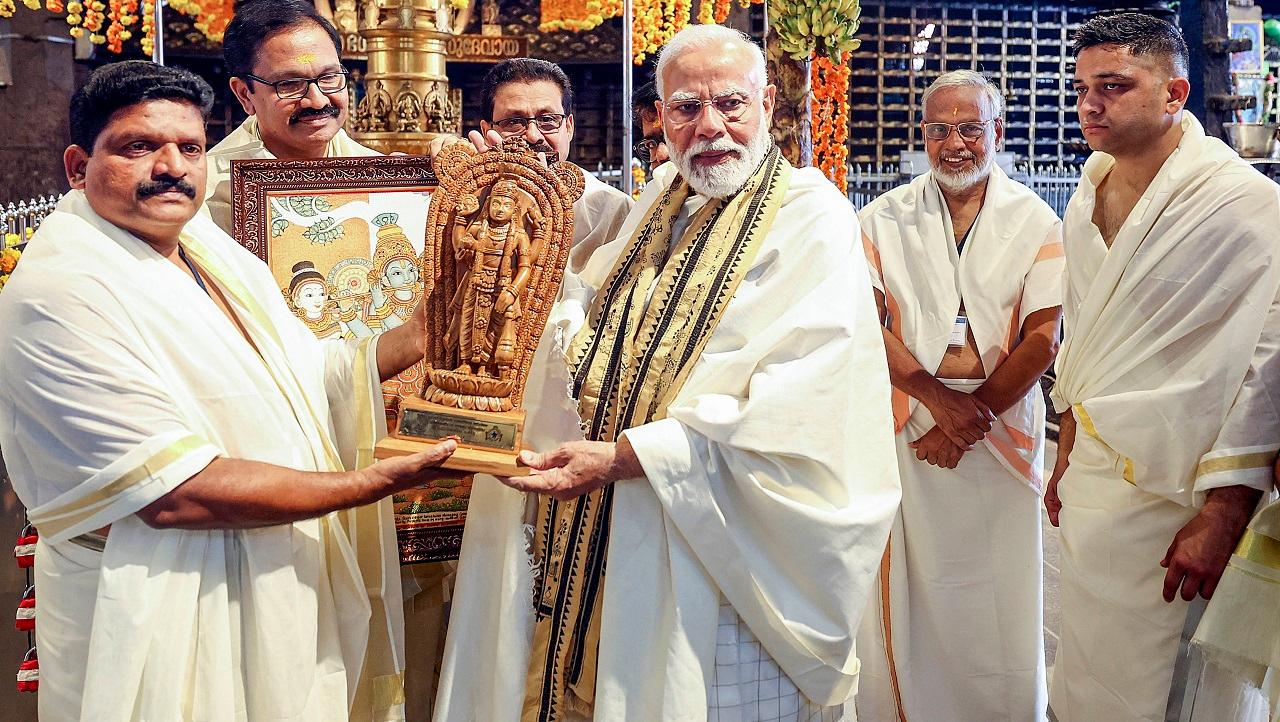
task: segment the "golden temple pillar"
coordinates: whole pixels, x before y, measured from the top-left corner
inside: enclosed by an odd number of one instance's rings
[[[428,142],[441,133],[461,134],[461,90],[449,88],[446,72],[447,44],[455,26],[464,26],[472,4],[460,11],[455,10],[447,0],[365,0],[359,33],[366,46],[368,65],[364,80],[365,94],[350,117],[348,130],[358,142],[384,153],[398,151],[410,154],[425,154]]]

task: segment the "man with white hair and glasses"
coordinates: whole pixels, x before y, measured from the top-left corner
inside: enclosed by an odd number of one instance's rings
[[[931,171],[875,200],[860,212],[890,370],[902,504],[881,569],[882,580],[859,635],[863,674],[857,705],[860,720],[1043,720],[1046,703],[1041,604],[1041,541],[1039,499],[1044,487],[1044,403],[1038,380],[1056,356],[1061,303],[1062,249],[1060,219],[1032,191],[1005,175],[993,160],[1003,133],[1000,92],[978,73],[960,69],[940,76],[923,94],[923,129]]]
[[[769,139],[775,89],[767,84],[763,52],[739,32],[712,24],[683,29],[662,50],[657,69],[664,133],[676,170],[649,184],[614,242],[595,252],[576,287],[565,287],[527,386],[527,440],[542,453],[522,452],[532,476],[476,485],[464,540],[436,720],[842,720],[858,679],[854,638],[900,496],[891,433],[888,373],[856,217],[847,200],[816,169],[792,169]],[[529,558],[523,526],[532,528]]]

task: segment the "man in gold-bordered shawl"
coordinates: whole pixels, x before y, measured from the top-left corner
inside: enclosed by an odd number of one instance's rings
[[[707,24],[680,31],[663,50],[658,69],[665,133],[678,170],[649,185],[615,242],[595,253],[580,279],[569,275],[543,339],[526,392],[528,444],[545,452],[524,454],[535,475],[505,481],[528,496],[492,483],[477,482],[463,548],[436,720],[841,720],[857,682],[858,663],[853,642],[899,497],[886,363],[856,217],[850,205],[816,169],[793,170],[768,138],[773,98],[760,50],[737,31]],[[531,524],[532,569],[521,529]]]

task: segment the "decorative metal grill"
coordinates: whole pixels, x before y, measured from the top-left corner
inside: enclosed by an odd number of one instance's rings
[[[1078,162],[1087,152],[1080,136],[1070,79],[1075,65],[1070,50],[1072,32],[1093,12],[1087,3],[1027,1],[1003,3],[924,0],[862,0],[861,47],[852,57],[850,163],[881,164],[895,160],[899,152],[924,149],[919,127],[920,95],[935,77],[950,70],[971,69],[982,73],[1002,89],[1007,105],[1005,149],[1017,153],[1021,160],[1054,164]]]

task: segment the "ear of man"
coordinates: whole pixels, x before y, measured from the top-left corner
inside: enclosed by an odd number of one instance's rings
[[[241,105],[246,114],[255,116],[256,112],[252,96],[247,82],[241,78],[233,76],[228,82],[235,96]]]
[[[90,153],[80,146],[73,144],[64,150],[64,168],[68,182],[72,189],[84,190],[86,181],[86,169]]]

